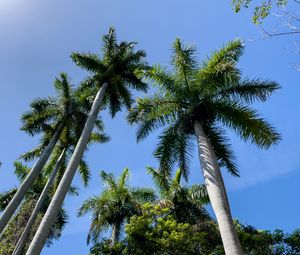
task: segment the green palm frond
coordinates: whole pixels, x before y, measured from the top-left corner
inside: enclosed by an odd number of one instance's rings
[[[122,189],[123,188],[124,188],[127,181],[129,177],[130,173],[129,168],[125,168],[122,172],[119,178],[118,183],[118,187]]]
[[[14,189],[11,189],[5,192],[1,193],[0,194],[0,212],[2,212],[10,202],[13,197],[17,191],[17,188],[12,188]]]
[[[91,177],[89,168],[87,162],[83,159],[82,158],[79,164],[79,168],[78,168],[80,176],[81,176],[83,183],[85,187],[87,186],[89,181]]]
[[[176,171],[173,179],[172,182],[177,185],[180,185],[181,181],[182,173],[182,169],[180,168],[179,167]]]
[[[196,51],[196,49],[192,46],[190,45],[184,46],[181,41],[178,37],[173,44],[173,49],[171,57],[171,62],[172,64],[175,68],[178,74],[183,76],[183,77],[186,81],[188,77],[191,72],[195,70],[197,66],[197,62],[195,57]]]
[[[26,177],[30,170],[30,168],[26,166],[21,162],[19,161],[15,161],[14,163],[15,169],[14,173],[18,179],[22,182]]]
[[[176,148],[176,144],[178,144],[178,134],[177,130],[175,130],[173,126],[170,127],[165,129],[159,137],[159,141],[156,147],[154,152],[154,156],[158,159],[160,164],[159,166],[159,170],[165,177],[169,178],[173,169],[174,166],[177,161]]]
[[[189,189],[189,194],[191,198],[195,203],[203,205],[209,203],[210,201],[207,190],[206,186],[202,184],[203,185],[192,185]]]
[[[108,173],[104,172],[106,171],[101,171],[100,174],[100,176],[103,182],[106,186],[109,189],[114,190],[112,191],[117,192],[117,190],[118,190],[116,181],[113,175],[114,174]]]
[[[280,87],[276,82],[258,79],[252,80],[245,79],[238,83],[239,84],[234,84],[225,88],[222,88],[219,92],[218,91],[216,96],[222,98],[226,98],[236,100],[240,100],[243,102],[248,103],[252,103],[256,101],[260,101],[263,102],[267,100],[272,94],[272,93],[280,88]]]
[[[75,53],[75,52],[71,54],[71,58],[74,62],[75,63],[82,68],[86,69],[91,72],[99,72],[103,71],[103,73],[106,69],[100,58],[95,54],[87,54]]]
[[[152,189],[148,188],[131,188],[130,191],[132,195],[138,202],[143,203],[150,202],[154,202],[156,199],[157,198],[154,191]]]
[[[269,123],[259,116],[256,111],[240,104],[234,101],[227,102],[226,100],[222,102],[214,104],[217,116],[220,121],[230,128],[231,128],[245,141],[249,140],[253,143],[262,148],[267,148],[274,144],[276,144],[281,138],[279,134]]]
[[[155,183],[161,194],[165,194],[170,189],[170,185],[168,177],[165,176],[157,170],[155,168],[151,167],[146,167],[148,175],[149,174],[150,174]]]

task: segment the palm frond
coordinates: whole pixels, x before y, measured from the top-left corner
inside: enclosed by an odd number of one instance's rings
[[[210,201],[206,186],[202,184],[203,185],[192,185],[189,189],[189,195],[190,195],[192,200],[201,205],[209,203]]]
[[[148,188],[132,188],[130,191],[133,197],[139,202],[143,203],[150,202],[154,202],[156,200],[156,196],[154,191],[152,189]]]
[[[178,37],[173,44],[173,51],[171,57],[171,62],[174,67],[179,75],[183,75],[184,80],[188,81],[187,80],[188,76],[189,76],[190,72],[196,69],[197,62],[195,58],[196,51],[194,47],[190,45],[184,46],[181,41]]]
[[[30,170],[30,168],[26,166],[21,162],[19,161],[15,161],[14,163],[15,169],[14,173],[20,181],[23,181],[26,177]]]
[[[90,170],[87,163],[84,159],[81,159],[81,160],[79,164],[79,168],[78,168],[80,176],[81,176],[83,183],[85,187],[87,186],[89,181],[91,177]]]
[[[148,175],[149,174],[150,174],[156,185],[160,192],[160,193],[164,193],[168,192],[168,191],[170,187],[169,183],[169,179],[157,170],[155,168],[151,167],[146,167]]]
[[[233,101],[229,102],[223,101],[224,102],[214,103],[215,107],[218,118],[222,123],[230,128],[234,129],[239,136],[244,140],[249,140],[253,143],[262,148],[267,148],[276,143],[281,139],[280,135],[271,125],[258,115],[256,111]]]
[[[0,212],[2,212],[10,202],[13,197],[17,191],[17,188],[12,188],[14,189],[11,189],[5,192],[1,193],[0,194]]]
[[[74,63],[80,67],[85,69],[91,72],[102,72],[106,71],[106,69],[101,60],[96,54],[84,54],[76,52],[75,54],[75,52],[71,54],[71,57]]]
[[[122,187],[123,189],[125,185],[127,181],[127,180],[129,177],[130,173],[129,168],[125,168],[122,172],[120,177],[119,178],[118,183],[118,187],[122,189]]]
[[[222,98],[226,98],[235,100],[239,100],[246,103],[252,103],[256,101],[259,101],[263,102],[267,100],[272,94],[272,93],[280,88],[280,87],[276,82],[258,79],[251,80],[245,79],[240,82],[236,84],[232,84],[232,85],[225,88],[223,88],[218,92],[216,96]]]

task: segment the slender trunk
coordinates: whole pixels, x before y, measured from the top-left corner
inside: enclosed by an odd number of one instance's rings
[[[199,153],[199,157],[204,177],[205,182],[212,207],[216,216],[222,240],[225,252],[228,255],[241,255],[243,254],[237,235],[232,219],[229,203],[222,176],[218,162],[215,154],[209,140],[204,132],[202,124],[197,121],[194,126],[195,134],[196,134]]]
[[[12,216],[15,212],[22,201],[26,193],[32,185],[35,180],[40,173],[50,156],[52,152],[55,145],[56,144],[63,129],[63,124],[60,124],[56,130],[48,145],[46,147],[42,153],[40,157],[34,165],[29,173],[18,189],[16,193],[8,205],[5,209],[0,219],[0,234],[1,234]]]
[[[31,243],[26,255],[38,255],[41,251],[49,234],[51,228],[56,218],[71,184],[73,178],[81,160],[89,139],[102,104],[106,89],[108,85],[107,83],[104,83],[101,88],[98,92],[95,98],[90,112],[81,135],[67,167],[63,176],[55,193],[49,206],[37,231]]]
[[[112,227],[111,243],[112,247],[119,239],[121,227],[121,224],[119,222],[115,223]]]
[[[41,208],[43,205],[50,189],[55,179],[56,175],[62,164],[67,149],[63,149],[62,153],[61,153],[49,178],[34,208],[30,217],[21,236],[14,250],[12,255],[20,255],[25,244],[31,229]]]

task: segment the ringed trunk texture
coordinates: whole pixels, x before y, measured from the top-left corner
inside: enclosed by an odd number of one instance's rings
[[[15,212],[22,201],[26,193],[32,185],[35,180],[40,173],[50,156],[52,152],[55,145],[56,144],[63,129],[63,124],[60,124],[56,130],[49,143],[44,150],[40,156],[40,157],[34,165],[29,173],[18,189],[16,193],[8,205],[5,209],[0,219],[0,235]]]
[[[200,122],[196,122],[194,126],[195,133],[197,138],[198,150],[200,162],[204,177],[205,182],[212,207],[216,216],[222,240],[224,248],[226,255],[243,255],[243,254],[232,219],[229,203],[222,176],[218,163],[217,159],[210,142],[204,131],[202,124]]]
[[[26,241],[30,233],[30,231],[33,225],[40,210],[44,203],[50,189],[55,179],[57,173],[63,162],[63,159],[65,155],[66,151],[66,149],[64,149],[61,154],[57,161],[53,170],[41,194],[35,206],[29,219],[21,236],[14,250],[12,255],[20,255],[26,243]]]
[[[106,89],[108,85],[107,83],[104,83],[101,88],[98,92],[95,98],[90,112],[81,135],[78,141],[75,149],[72,155],[68,165],[63,176],[53,197],[49,206],[37,231],[31,243],[26,255],[39,255],[42,249],[49,234],[51,228],[54,223],[59,211],[66,196],[69,190],[72,181],[79,164],[87,145],[96,120],[102,104]]]

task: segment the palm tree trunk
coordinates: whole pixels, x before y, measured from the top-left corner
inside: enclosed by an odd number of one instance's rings
[[[90,112],[81,135],[67,167],[63,176],[55,193],[49,206],[37,231],[31,243],[26,255],[38,255],[41,251],[49,234],[51,228],[54,223],[60,209],[67,193],[69,189],[74,176],[89,140],[89,139],[102,104],[106,89],[108,85],[107,83],[104,83],[101,88],[98,92],[95,98]]]
[[[215,154],[209,140],[204,131],[202,124],[197,121],[194,126],[198,146],[200,163],[203,172],[204,178],[208,193],[214,212],[216,216],[222,240],[225,252],[228,255],[241,255],[243,254],[232,219],[229,203],[222,176],[218,162]]]
[[[121,224],[119,222],[115,223],[112,227],[111,243],[112,247],[119,239],[121,227]]]
[[[18,189],[16,193],[8,205],[5,209],[0,219],[0,234],[1,234],[12,216],[15,212],[22,201],[26,193],[29,189],[43,168],[52,152],[55,145],[56,144],[63,129],[63,124],[60,124],[57,128],[49,143],[46,147],[42,153],[40,157],[34,165],[29,173]]]
[[[12,255],[20,255],[27,239],[31,229],[41,208],[43,205],[50,189],[55,179],[56,175],[62,164],[67,149],[63,149],[61,153],[49,178],[38,200],[27,223],[23,232],[14,250]]]

